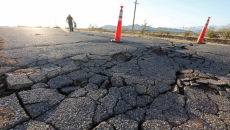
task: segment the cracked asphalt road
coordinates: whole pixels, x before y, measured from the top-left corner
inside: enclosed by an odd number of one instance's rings
[[[230,46],[209,44],[196,44],[192,45],[184,43],[174,43],[170,41],[147,39],[128,37],[122,37],[123,43],[110,43],[113,36],[109,35],[83,32],[77,32],[69,33],[60,29],[38,28],[16,28],[0,27],[0,34],[6,39],[4,44],[5,48],[1,52],[5,57],[12,61],[11,64],[2,64],[0,70],[0,129],[3,130],[11,129],[16,130],[36,130],[40,129],[53,130],[79,130],[83,129],[90,130],[153,130],[170,129],[177,130],[212,129],[230,129],[230,51]]]

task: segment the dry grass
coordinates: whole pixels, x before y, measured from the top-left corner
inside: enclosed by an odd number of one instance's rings
[[[172,35],[181,37],[181,39],[160,37],[150,35],[152,34],[150,33],[141,34],[136,32],[137,33],[133,33],[129,31],[123,31],[122,34],[122,36],[135,37],[150,39],[165,40],[173,42],[182,43],[197,44],[197,41],[195,40],[186,40],[184,36],[183,35],[175,34],[169,34]],[[107,34],[116,36],[115,35],[115,31],[110,31],[106,30],[108,31],[101,30],[85,29],[78,29],[78,31],[85,32],[89,32],[103,34]],[[207,38],[210,39],[214,39],[212,40],[206,41],[206,43],[211,44],[221,45],[225,45],[229,46],[228,44],[216,43],[215,39],[213,38]],[[197,37],[197,40],[199,36],[197,35],[192,35],[188,37],[192,37],[196,39]],[[219,38],[217,39],[223,40],[225,39]],[[227,42],[229,42],[228,40]]]
[[[128,32],[124,32],[123,34],[122,32],[122,36],[132,37],[136,37],[150,39],[156,39],[160,40],[159,39],[172,41],[175,42],[190,43],[197,43],[197,42],[186,40],[180,40],[176,39],[168,38],[155,37],[151,36],[148,34],[132,33]],[[100,34],[104,34],[115,35],[115,32],[107,32],[92,30],[86,29],[82,29],[77,31],[86,32],[91,32]]]

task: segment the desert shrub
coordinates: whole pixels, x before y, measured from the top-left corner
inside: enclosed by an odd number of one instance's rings
[[[220,30],[218,30],[218,31],[223,38],[226,39],[230,39],[230,23],[229,25]]]
[[[166,34],[168,35],[172,33],[169,31],[165,31],[165,35]]]
[[[158,29],[157,34],[158,34],[162,35],[164,32],[165,31],[159,30]]]
[[[89,29],[94,29],[98,28],[96,24],[90,24],[88,28]]]
[[[52,27],[55,28],[60,29],[60,27],[58,26],[54,26],[56,27]]]
[[[191,33],[191,31],[184,31],[183,35],[185,36],[189,36]]]
[[[123,26],[122,29],[122,31],[129,31],[129,29],[128,28]]]
[[[213,25],[209,27],[207,31],[207,35],[210,39],[211,38],[217,37],[217,32],[215,30],[215,25]]]
[[[134,28],[132,31],[133,34],[137,33],[136,29]]]
[[[144,34],[145,32],[147,27],[147,23],[148,24],[146,20],[145,20],[141,27],[141,32],[139,33]]]

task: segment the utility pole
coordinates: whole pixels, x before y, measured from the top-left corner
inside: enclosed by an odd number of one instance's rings
[[[134,1],[135,5],[134,14],[133,20],[132,31],[134,31],[134,25],[135,19],[136,9],[136,5],[140,3],[137,3],[137,0],[136,1],[135,3]]]
[[[55,27],[57,27],[56,18],[54,15],[55,25]]]

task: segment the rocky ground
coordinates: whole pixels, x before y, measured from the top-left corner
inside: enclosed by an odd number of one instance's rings
[[[171,129],[175,130],[214,129],[230,129],[230,69],[229,46],[175,43],[168,41],[123,37],[124,43],[112,43],[108,41],[114,36],[93,34],[79,32],[69,33],[56,29],[41,29],[35,30],[28,28],[1,28],[0,33],[7,39],[6,48],[2,51],[9,59],[14,61],[15,64],[2,65],[0,70],[0,129],[3,130],[11,129],[16,130],[79,130],[83,129],[90,130],[152,130]]]

